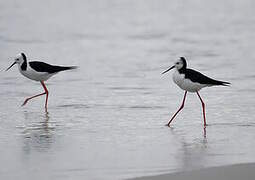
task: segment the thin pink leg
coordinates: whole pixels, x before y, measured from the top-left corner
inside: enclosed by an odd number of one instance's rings
[[[205,108],[205,104],[202,99],[199,93],[197,91],[197,94],[202,104],[203,112],[204,123],[204,127],[206,127],[207,124],[206,123]]]
[[[42,96],[42,95],[46,94],[46,99],[45,108],[47,109],[48,94],[48,91],[43,81],[40,81],[45,91],[46,92],[33,96],[26,99],[25,100],[23,104],[22,105],[22,106],[26,105],[27,102],[32,99],[36,97]]]
[[[167,126],[170,126],[170,124],[178,113],[179,113],[180,110],[183,109],[186,97],[187,91],[185,91],[185,92],[182,104],[178,110],[172,117],[168,123]]]
[[[48,91],[46,86],[42,80],[41,83],[45,91],[46,96],[45,107],[46,111],[47,111],[48,97],[49,92]]]
[[[27,102],[32,99],[36,97],[41,96],[47,93],[44,93],[46,92],[39,94],[28,98],[26,99],[25,100],[23,104],[22,105],[22,106],[26,105]]]

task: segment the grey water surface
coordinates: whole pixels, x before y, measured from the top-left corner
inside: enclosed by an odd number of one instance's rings
[[[248,162],[255,162],[254,150],[255,146],[255,31],[255,0],[188,0],[76,0],[72,1],[64,0],[27,0],[23,1],[13,0],[0,0],[0,164],[0,179],[9,180],[18,179],[25,180],[32,179],[43,180],[47,179],[58,180],[74,179],[78,180],[89,179],[120,179],[196,169],[207,167]],[[179,56],[185,56],[188,61],[188,66],[216,79],[232,82],[231,87],[212,87],[201,90],[201,94],[206,104],[207,121],[209,125],[206,129],[206,138],[204,133],[201,104],[196,94],[189,93],[184,109],[177,117],[170,128],[165,126],[171,116],[180,106],[184,93],[172,82],[171,73],[160,75],[164,70],[173,64]],[[46,82],[50,93],[48,113],[44,111],[44,97],[37,98],[28,103],[25,107],[20,107],[25,98],[43,91],[40,83],[24,78],[15,66],[7,72],[4,71],[12,62],[15,55],[21,52],[26,53],[29,59],[44,61],[51,64],[66,65],[78,65],[79,69],[58,74]]]

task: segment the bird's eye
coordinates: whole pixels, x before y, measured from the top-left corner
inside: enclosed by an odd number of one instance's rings
[[[178,64],[179,64],[179,62],[175,63]]]

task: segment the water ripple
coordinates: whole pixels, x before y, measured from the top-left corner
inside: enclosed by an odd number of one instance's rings
[[[14,39],[1,36],[0,35],[0,40],[8,43],[14,43],[27,44],[42,43],[46,43],[45,41],[37,39],[29,39],[31,40],[27,39],[20,39],[18,38]]]
[[[148,40],[161,39],[165,38],[169,35],[166,33],[142,33],[144,34],[130,35],[128,37],[129,39],[142,40]]]
[[[92,108],[88,105],[82,104],[66,104],[57,106],[59,108],[68,108],[81,109],[85,109]]]

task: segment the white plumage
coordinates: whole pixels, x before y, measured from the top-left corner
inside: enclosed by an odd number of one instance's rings
[[[189,79],[185,79],[185,74],[180,74],[178,70],[175,69],[175,72],[174,72],[172,77],[174,82],[182,89],[186,91],[192,92],[196,92],[203,88],[207,86],[210,86],[206,84],[202,84],[194,82],[193,82]]]
[[[51,73],[51,74],[47,72],[40,72],[36,71],[29,66],[28,65],[26,71],[22,70],[20,65],[18,65],[19,72],[24,76],[32,80],[39,81],[45,81],[49,79],[51,77],[57,73]]]

